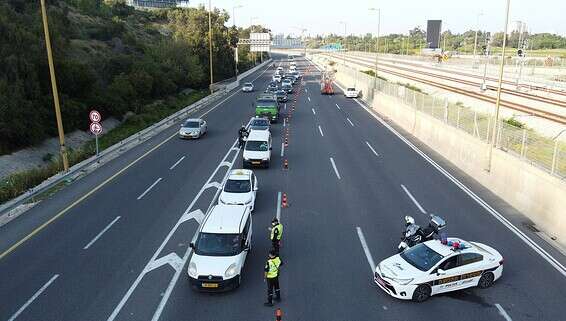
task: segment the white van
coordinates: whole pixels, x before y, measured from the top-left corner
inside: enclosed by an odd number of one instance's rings
[[[250,208],[244,205],[216,205],[205,218],[196,237],[195,243],[190,243],[193,253],[189,263],[188,270],[189,282],[195,289],[203,291],[218,291],[234,289],[240,285],[242,272],[247,255],[251,249],[252,231],[252,219]]]
[[[272,146],[272,140],[271,136],[270,131],[266,130],[251,130],[248,136],[244,147],[243,156],[243,168],[246,168],[254,166],[262,166],[266,168],[270,167],[270,161]]]

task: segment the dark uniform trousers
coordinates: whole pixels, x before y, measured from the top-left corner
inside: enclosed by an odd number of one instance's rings
[[[279,283],[279,276],[272,278],[267,278],[267,282],[268,288],[267,287],[268,302],[272,304],[274,292],[275,294],[276,300],[280,300],[281,299]]]

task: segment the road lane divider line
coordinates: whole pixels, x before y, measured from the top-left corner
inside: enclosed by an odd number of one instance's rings
[[[496,219],[534,251],[545,260],[563,276],[566,277],[566,267],[537,243],[514,225],[506,218],[489,204],[475,193],[468,187],[450,173],[412,143],[384,120],[355,98],[353,99],[373,117],[380,123],[425,160],[452,182],[473,200],[483,208]]]
[[[341,110],[341,108],[337,103],[335,104],[338,109]]]
[[[151,185],[140,195],[137,198],[137,200],[140,200],[154,187],[163,179],[160,177]]]
[[[107,231],[111,228],[111,226],[117,222],[121,217],[122,216],[118,216],[110,223],[100,232],[84,247],[83,246],[83,250],[87,250],[93,244]]]
[[[284,106],[284,110],[287,110],[287,103],[285,103]]]
[[[323,137],[324,135],[320,125],[318,125],[318,128],[321,136]]]
[[[279,221],[281,221],[281,210],[282,192],[279,191],[277,197],[277,203],[276,216]]]
[[[507,321],[512,321],[512,319],[503,308],[500,304],[496,303],[495,305],[500,315]]]
[[[308,101],[311,102],[311,101],[310,97],[307,97]]]
[[[365,142],[368,147],[373,153],[374,155],[379,157],[379,155],[367,140],[366,142]]]
[[[283,157],[284,157],[284,153],[285,147],[283,142],[281,145],[281,151],[280,156]]]
[[[176,132],[158,144],[143,154],[95,187],[59,212],[54,216],[36,228],[27,235],[15,243],[2,253],[0,255],[0,260],[12,252],[22,244],[34,236],[60,217],[102,188],[121,174],[170,140],[178,136],[178,132]],[[229,99],[240,92],[239,90],[235,90],[234,92],[201,115],[199,118],[203,117],[217,108]],[[263,75],[269,68],[268,67],[251,81],[253,82]]]
[[[360,227],[356,227],[357,233],[363,249],[367,259],[369,266],[370,264],[370,269],[372,273],[372,275],[375,270],[376,266],[374,262],[373,258],[368,246],[362,230]]]
[[[348,118],[346,118],[348,122],[349,122],[352,127],[354,127],[354,125],[352,121]]]
[[[179,160],[174,163],[169,169],[169,170],[173,170],[177,165],[185,159],[185,156],[182,156]]]
[[[59,277],[59,274],[56,274],[52,276],[50,280],[41,287],[24,305],[12,315],[8,321],[13,321],[38,297]]]
[[[404,191],[409,197],[422,214],[426,214],[427,213],[426,211],[416,199],[412,194],[406,187],[405,185],[401,184],[401,186]]]
[[[341,179],[341,177],[339,173],[333,158],[331,157],[330,156],[330,161],[334,170],[334,171],[336,175],[339,180]]]
[[[311,108],[313,115],[316,115],[316,110],[315,112],[314,108]]]

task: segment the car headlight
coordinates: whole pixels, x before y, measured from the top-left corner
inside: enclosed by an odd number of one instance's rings
[[[188,273],[190,277],[195,278],[195,279],[198,278],[197,271],[196,263],[192,262],[189,265],[188,269]]]
[[[402,285],[406,285],[413,281],[414,280],[413,278],[407,279],[389,278],[393,281],[397,283]]]
[[[235,263],[232,263],[228,268],[225,273],[225,277],[228,278],[234,277],[237,273],[238,272],[237,267]]]
[[[263,158],[262,160],[264,161],[268,161],[270,159],[268,158]]]
[[[249,161],[250,159],[246,157],[243,157],[244,162],[245,161]]]

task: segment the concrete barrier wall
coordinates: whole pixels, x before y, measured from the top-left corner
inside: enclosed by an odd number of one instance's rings
[[[550,236],[556,237],[558,242],[566,247],[566,183],[542,170],[499,149],[495,149],[493,153],[491,170],[486,172],[489,145],[459,129],[448,125],[439,120],[406,105],[401,101],[390,96],[379,94],[373,99],[369,100],[370,106],[378,113],[388,118],[440,154],[492,192],[507,202],[535,223],[538,228]],[[343,86],[348,86],[356,84],[356,79],[344,72],[340,72],[341,66],[337,66],[336,81]],[[368,90],[361,82],[356,85],[363,90]],[[314,57],[313,62],[321,62]]]

